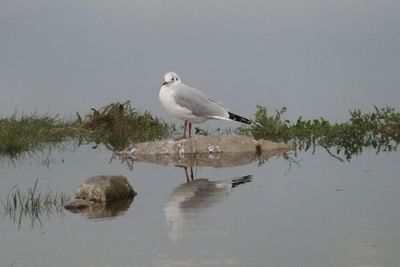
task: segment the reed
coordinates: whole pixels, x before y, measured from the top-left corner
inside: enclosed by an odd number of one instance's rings
[[[38,179],[36,179],[34,186],[29,188],[26,192],[22,191],[16,186],[12,187],[9,192],[5,201],[1,199],[2,209],[0,209],[0,214],[3,216],[7,216],[20,227],[24,219],[27,219],[33,227],[37,222],[42,225],[40,217],[44,215],[49,215],[55,212],[58,213],[62,213],[64,205],[71,199],[67,194],[62,193],[60,194],[50,191],[43,193],[37,190]]]

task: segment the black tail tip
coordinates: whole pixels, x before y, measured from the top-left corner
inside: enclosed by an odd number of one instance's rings
[[[230,112],[228,112],[229,116],[229,119],[239,122],[247,124],[252,124],[252,121],[248,119],[232,113]]]

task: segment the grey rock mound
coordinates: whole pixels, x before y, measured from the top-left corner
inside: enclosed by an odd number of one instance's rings
[[[117,153],[120,157],[137,161],[142,161],[155,163],[165,165],[194,166],[194,165],[203,166],[222,167],[237,166],[247,164],[255,160],[265,160],[272,156],[280,154],[290,150],[290,146],[284,143],[279,143],[267,140],[255,140],[246,136],[236,135],[218,135],[216,136],[203,136],[175,141],[176,140],[161,140],[157,141],[140,143]]]
[[[126,154],[131,154],[132,156],[151,155],[166,155],[199,154],[222,153],[244,153],[248,152],[261,154],[262,152],[274,150],[289,149],[289,145],[282,143],[278,143],[267,140],[255,140],[246,136],[232,135],[219,135],[215,136],[207,136],[178,140],[179,141],[171,140],[161,140],[157,141],[140,143],[135,145],[133,148],[120,152],[121,155]]]

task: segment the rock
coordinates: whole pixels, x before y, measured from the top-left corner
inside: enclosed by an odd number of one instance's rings
[[[266,140],[255,140],[246,136],[234,135],[220,135],[216,136],[203,136],[175,141],[173,140],[162,140],[137,144],[132,148],[117,153],[120,157],[141,161],[151,162],[160,164],[169,165],[191,166],[195,165],[204,166],[223,167],[243,165],[251,162],[255,160],[264,160],[272,156],[288,151],[290,148],[287,144],[274,142]]]
[[[199,154],[222,153],[246,153],[244,152],[260,153],[264,151],[268,151],[280,149],[289,149],[289,145],[282,143],[278,143],[266,140],[255,140],[246,136],[232,135],[219,135],[217,136],[206,136],[184,139],[176,141],[174,140],[162,140],[150,142],[139,143],[129,150],[119,152],[120,154],[129,153],[133,156],[150,155],[166,155]]]
[[[65,204],[65,208],[71,210],[85,210],[90,208],[92,210],[95,208],[101,207],[108,208],[112,203],[126,200],[130,200],[129,205],[132,201],[136,193],[133,188],[129,183],[126,177],[122,176],[110,176],[102,175],[100,176],[95,176],[87,179],[79,186],[75,195],[75,198],[66,205]]]
[[[80,199],[87,200],[95,202],[107,202],[119,200],[127,198],[133,198],[136,194],[131,186],[128,181],[126,177],[122,176],[110,176],[103,175],[99,176],[96,176],[89,178],[83,183],[79,186],[75,195],[75,199]]]

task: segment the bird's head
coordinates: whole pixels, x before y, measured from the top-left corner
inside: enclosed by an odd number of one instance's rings
[[[177,74],[174,72],[169,72],[164,75],[164,79],[163,86],[169,86],[175,83],[181,83],[181,81]]]

